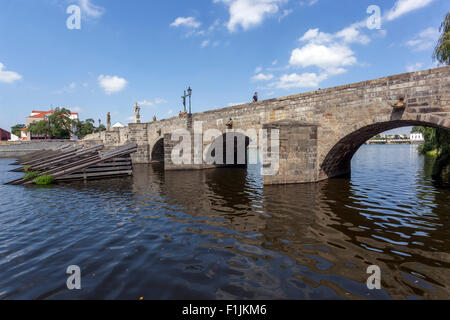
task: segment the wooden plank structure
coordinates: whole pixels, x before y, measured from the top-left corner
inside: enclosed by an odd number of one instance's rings
[[[16,161],[10,164],[10,165],[15,166],[20,165],[24,165],[29,161],[40,158],[38,157],[43,157],[52,155],[64,152],[68,149],[73,147],[73,144],[65,144],[53,150],[42,150],[38,151],[25,155],[21,157]]]
[[[66,148],[50,155],[47,154],[37,153],[33,159],[28,158],[20,163],[26,166],[29,166],[28,171],[39,171],[39,176],[46,175],[50,175],[56,182],[61,181],[87,180],[108,178],[122,176],[128,176],[133,174],[131,154],[137,151],[137,145],[133,143],[118,148],[108,152],[101,153],[104,147],[103,145],[96,146],[91,148],[83,149],[79,147]],[[33,184],[33,179],[26,179],[22,178],[7,183],[7,185],[28,185]]]

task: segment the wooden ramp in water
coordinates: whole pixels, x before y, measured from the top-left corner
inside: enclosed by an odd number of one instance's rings
[[[83,149],[76,147],[66,149],[51,155],[36,154],[34,159],[28,159],[22,163],[26,168],[28,172],[36,172],[37,176],[51,176],[54,181],[67,181],[101,179],[122,176],[128,176],[133,174],[131,154],[137,151],[137,145],[134,143],[123,146],[111,151],[102,153],[103,145],[96,146],[91,148]],[[7,185],[31,185],[36,176],[28,179],[26,177],[9,182]],[[24,168],[20,168],[24,171]]]
[[[75,146],[72,144],[66,144],[52,150],[43,150],[30,153],[26,155],[22,156],[16,161],[10,164],[15,166],[18,165],[26,165],[27,162],[41,158],[44,158],[63,153],[67,151],[67,150],[72,148]],[[78,146],[79,149],[82,146]]]

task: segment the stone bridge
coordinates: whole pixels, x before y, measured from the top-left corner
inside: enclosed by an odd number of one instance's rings
[[[203,162],[178,166],[171,163],[170,154],[175,143],[171,140],[171,134],[178,129],[187,129],[191,131],[196,123],[202,122],[203,130],[214,129],[226,134],[229,118],[233,120],[233,128],[244,130],[279,129],[279,169],[276,175],[264,175],[264,184],[282,184],[316,182],[330,178],[349,174],[351,170],[351,159],[360,146],[372,137],[382,132],[400,127],[418,125],[435,127],[450,130],[450,67],[443,67],[434,69],[403,74],[311,92],[205,112],[148,123],[131,124],[127,127],[102,133],[103,142],[110,145],[121,145],[128,141],[136,142],[139,146],[138,151],[132,158],[135,163],[165,162],[165,170],[194,169],[205,169],[214,167]],[[276,151],[269,148],[267,153],[270,157]],[[202,141],[203,146],[209,145],[212,141]],[[398,108],[399,103],[405,107]]]

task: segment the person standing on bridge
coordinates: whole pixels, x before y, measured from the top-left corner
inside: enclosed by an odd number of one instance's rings
[[[258,102],[258,92],[255,92],[254,96],[253,97],[253,102],[255,102],[253,103]]]

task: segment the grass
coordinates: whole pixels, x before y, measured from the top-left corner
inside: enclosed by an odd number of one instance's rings
[[[29,180],[30,179],[34,179],[38,177],[40,173],[39,171],[29,171],[24,175],[23,179]]]
[[[49,185],[53,184],[54,180],[54,178],[50,175],[43,175],[38,177],[33,180],[33,183],[37,185]]]

